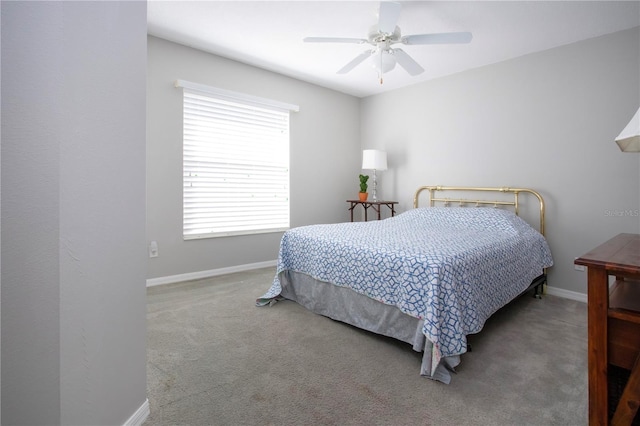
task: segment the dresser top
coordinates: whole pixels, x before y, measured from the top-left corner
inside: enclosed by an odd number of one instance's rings
[[[640,273],[640,234],[621,233],[575,260],[574,264],[590,267],[603,268],[611,272],[623,272],[635,274]]]

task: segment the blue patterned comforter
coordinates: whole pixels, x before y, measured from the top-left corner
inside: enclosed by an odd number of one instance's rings
[[[281,241],[276,277],[269,291],[257,301],[264,302],[277,297],[282,292],[278,274],[285,270],[301,272],[323,281],[346,287],[383,303],[395,306],[404,313],[424,321],[423,332],[442,358],[466,352],[466,335],[479,332],[490,316],[528,288],[532,280],[553,264],[550,250],[543,236],[512,212],[493,208],[433,207],[413,209],[394,217],[379,221],[306,226],[287,230]]]

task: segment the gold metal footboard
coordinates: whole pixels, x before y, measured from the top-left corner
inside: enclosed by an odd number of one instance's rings
[[[540,233],[544,236],[545,212],[545,207],[543,198],[539,193],[531,189],[524,188],[494,187],[466,187],[444,186],[422,186],[416,190],[413,203],[414,208],[418,208],[420,194],[424,191],[429,191],[429,206],[434,207],[438,201],[446,206],[453,204],[457,204],[461,206],[469,205],[482,206],[509,206],[513,208],[516,215],[519,214],[519,193],[526,193],[534,195],[539,200],[539,216],[540,220],[539,229]],[[465,198],[461,197],[452,198],[437,196],[439,191],[444,192],[473,193],[473,192],[492,193],[508,193],[513,194],[513,201]]]

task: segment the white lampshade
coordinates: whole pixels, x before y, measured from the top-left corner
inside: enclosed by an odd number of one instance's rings
[[[371,61],[374,68],[380,73],[386,73],[390,71],[394,68],[396,64],[396,60],[393,54],[388,51],[384,50],[380,50],[375,54],[371,56]]]
[[[362,163],[362,169],[373,170],[387,170],[387,156],[386,152],[379,150],[363,150]]]
[[[639,109],[628,124],[615,140],[622,152],[640,152],[640,109]]]

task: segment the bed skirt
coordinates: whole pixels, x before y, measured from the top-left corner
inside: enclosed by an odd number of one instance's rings
[[[402,312],[395,306],[387,305],[358,293],[349,288],[337,286],[326,282],[317,280],[303,273],[285,270],[278,275],[282,288],[281,296],[298,303],[310,311],[354,326],[378,334],[393,338],[410,344],[415,351],[423,353],[420,375],[448,384],[451,379],[451,373],[460,362],[460,356],[454,356],[438,359],[434,354],[433,345],[422,332],[423,320],[412,317]]]

